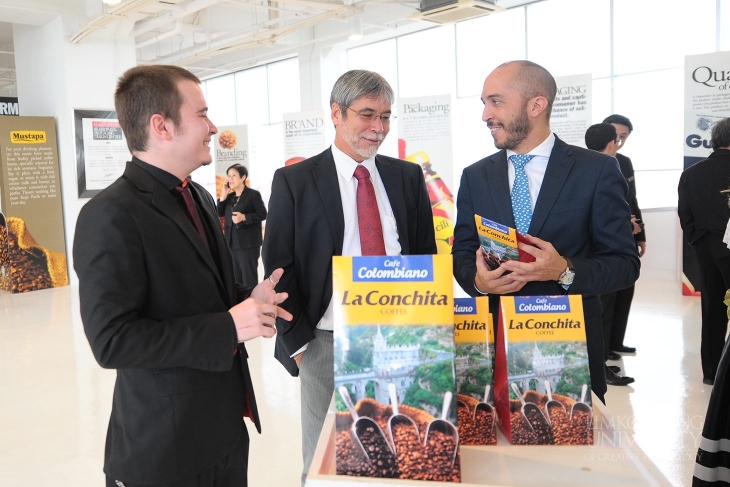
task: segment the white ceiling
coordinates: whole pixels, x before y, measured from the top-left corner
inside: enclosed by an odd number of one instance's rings
[[[300,48],[315,44],[324,47],[345,41],[349,33],[348,19],[355,17],[361,19],[365,38],[390,37],[395,29],[418,30],[435,24],[410,20],[408,16],[418,11],[419,0],[139,0],[124,0],[116,6],[103,5],[100,0],[0,0],[0,95],[15,95],[15,77],[12,38],[12,23],[41,26],[61,15],[67,28],[70,42],[84,42],[97,36],[111,33],[120,38],[134,37],[137,48],[137,59],[140,64],[154,63],[175,64],[187,67],[202,79],[208,78],[297,53]],[[507,8],[532,3],[537,0],[497,0],[497,5]]]

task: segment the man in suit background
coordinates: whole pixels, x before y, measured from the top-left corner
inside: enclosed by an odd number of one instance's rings
[[[630,158],[618,152],[624,147],[629,136],[633,131],[633,125],[627,117],[617,114],[613,114],[605,118],[603,123],[609,123],[617,129],[617,141],[614,152],[610,154],[617,158],[620,169],[628,185],[628,202],[631,208],[633,233],[640,259],[646,252],[646,233],[641,211],[638,204],[634,169]],[[627,327],[630,309],[635,289],[633,285],[628,288],[602,295],[602,301],[604,308],[604,319],[611,319],[610,336],[606,345],[609,350],[610,360],[620,360],[618,353],[636,353],[635,347],[624,345],[624,339]]]
[[[453,252],[455,278],[469,295],[489,294],[490,308],[497,320],[500,295],[541,295],[582,294],[583,298],[590,371],[593,391],[601,401],[606,390],[599,294],[627,287],[638,278],[640,264],[631,233],[626,184],[613,158],[584,149],[565,144],[552,133],[549,123],[550,114],[557,89],[553,77],[543,67],[528,61],[512,61],[499,66],[485,80],[482,96],[484,107],[482,119],[487,123],[499,152],[468,167],[463,171],[457,202],[457,216]],[[482,258],[474,214],[519,229],[532,245],[520,244],[520,248],[536,257],[533,263],[507,261],[491,272]]]
[[[626,290],[622,290],[601,294],[604,350],[604,356],[606,360],[617,360],[621,357],[610,348],[612,333],[614,326],[622,327],[624,333],[635,288],[632,286]],[[615,157],[619,146],[618,134],[615,126],[610,123],[602,123],[593,125],[587,129],[585,136],[586,148]],[[616,365],[607,365],[605,371],[607,384],[621,386],[635,382],[632,377],[618,375],[620,367]],[[630,168],[630,182],[624,167],[619,166],[629,185],[629,205],[631,200],[631,190],[633,182],[633,168]],[[632,214],[632,224],[634,227],[634,234],[636,238],[638,226]]]
[[[210,139],[218,130],[207,117],[207,106],[196,76],[177,66],[141,66],[130,69],[120,78],[115,95],[116,111],[133,157],[122,176],[85,205],[79,214],[74,243],[75,268],[79,278],[80,308],[84,329],[95,357],[102,367],[118,369],[106,444],[104,469],[109,487],[147,485],[185,487],[246,486],[249,437],[242,418],[247,415],[261,432],[243,341],[275,335],[275,316],[290,320],[292,315],[275,305],[286,299],[286,293],[276,294],[273,285],[283,272],[280,268],[254,289],[235,286],[231,260],[220,226],[212,197],[200,186],[186,178],[195,168],[211,163]]]
[[[334,372],[332,286],[332,257],[338,255],[436,254],[432,213],[420,165],[375,154],[390,129],[391,106],[395,95],[386,80],[374,72],[355,70],[343,74],[334,85],[330,98],[331,116],[336,132],[334,144],[322,153],[307,160],[277,170],[273,178],[263,255],[266,275],[278,267],[285,270],[277,288],[290,294],[284,306],[295,318],[289,323],[279,320],[275,355],[292,375],[301,378],[303,471],[302,484],[305,480],[334,389]],[[369,185],[377,202],[377,213],[371,226],[361,226],[364,221],[358,201],[361,185]],[[364,239],[364,232],[378,239],[378,245],[373,247],[371,239]],[[373,236],[367,229],[380,226]]]
[[[730,117],[715,124],[711,132],[712,152],[709,157],[684,170],[680,178],[678,189],[678,213],[681,226],[688,243],[694,247],[700,271],[702,319],[701,357],[704,383],[713,385],[724,346],[728,322],[727,309],[723,301],[726,292],[730,287],[730,250],[723,240],[730,216],[727,191],[730,186]]]

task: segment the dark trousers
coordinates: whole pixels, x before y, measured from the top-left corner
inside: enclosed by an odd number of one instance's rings
[[[627,326],[632,301],[634,296],[635,286],[634,286],[614,292],[605,294],[600,296],[603,310],[602,317],[604,345],[604,350],[606,356],[609,351],[624,345],[624,338]]]
[[[239,441],[233,451],[210,469],[193,478],[166,484],[132,484],[116,479],[106,478],[106,487],[247,487],[247,472],[249,449],[249,435],[244,424]]]
[[[258,261],[260,254],[260,246],[246,249],[231,249],[231,253],[233,258],[234,276],[236,282],[248,287],[254,287],[259,283],[258,274]]]
[[[724,303],[725,292],[730,288],[730,257],[715,258],[711,249],[710,236],[702,237],[695,245],[696,255],[699,266],[701,290],[702,326],[701,353],[702,368],[704,378],[714,380],[725,342],[728,321],[727,307]]]

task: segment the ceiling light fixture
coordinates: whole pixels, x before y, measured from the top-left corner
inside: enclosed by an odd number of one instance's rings
[[[348,39],[354,41],[362,39],[363,35],[362,30],[362,22],[360,16],[353,16],[348,19]]]
[[[121,3],[122,0],[101,0],[103,4],[110,5],[116,5],[120,3]]]

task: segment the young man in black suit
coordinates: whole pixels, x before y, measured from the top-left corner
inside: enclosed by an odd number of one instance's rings
[[[612,331],[618,335],[619,331],[613,327],[620,328],[620,340],[622,344],[629,313],[634,292],[634,285],[629,288],[601,295],[604,348],[605,360],[617,360],[621,357],[612,350],[611,343]],[[586,148],[615,157],[619,146],[619,141],[616,127],[610,123],[602,123],[589,126],[585,135]],[[606,384],[621,386],[635,382],[632,377],[618,375],[621,367],[614,365],[606,365]],[[628,168],[620,164],[620,168],[629,186],[629,203],[632,207],[633,169],[630,165],[630,160],[626,158],[629,162]],[[638,228],[634,217],[632,213],[632,224]],[[634,229],[635,239],[638,232]],[[635,187],[633,200],[635,200]],[[630,179],[626,174],[631,174]]]
[[[730,117],[715,124],[711,133],[713,151],[708,158],[697,163],[685,170],[681,175],[678,190],[678,213],[681,226],[688,243],[694,247],[699,266],[701,287],[702,325],[701,356],[704,383],[713,385],[724,346],[728,323],[727,308],[723,302],[725,293],[730,287],[730,250],[723,240],[730,216],[727,191],[730,184]]]
[[[626,184],[613,158],[564,143],[553,134],[548,123],[557,88],[554,79],[543,67],[528,61],[512,61],[499,66],[485,80],[481,99],[484,104],[482,119],[487,123],[499,152],[466,168],[463,172],[457,199],[457,219],[453,245],[454,275],[461,286],[469,295],[489,294],[490,306],[496,320],[500,295],[545,295],[582,294],[592,388],[601,401],[606,391],[604,368],[600,294],[630,286],[638,278],[640,265],[629,225],[630,211],[626,199]],[[520,244],[520,248],[536,257],[533,263],[507,261],[491,272],[482,258],[474,217],[475,213],[525,232],[530,245]]]
[[[289,299],[282,305],[295,316],[291,323],[279,321],[275,355],[292,375],[301,378],[303,464],[302,485],[306,477],[334,389],[334,374],[332,286],[332,257],[338,255],[369,255],[436,254],[432,213],[420,165],[376,154],[390,128],[391,106],[394,101],[393,91],[385,79],[373,72],[356,70],[343,74],[333,86],[330,102],[332,119],[336,132],[334,144],[322,153],[299,163],[276,170],[273,181],[263,251],[266,274],[279,267],[285,271],[276,289],[289,293]],[[377,200],[375,224],[383,229],[378,234],[380,250],[373,254],[362,241],[357,200],[358,185],[368,182]],[[354,174],[367,168],[361,183]]]
[[[218,130],[207,117],[207,106],[196,76],[177,66],[141,66],[130,69],[120,78],[115,95],[116,110],[133,158],[120,178],[86,204],[79,214],[74,243],[74,262],[79,281],[81,319],[94,356],[102,367],[118,369],[106,444],[104,469],[109,487],[148,485],[184,487],[246,486],[249,437],[242,417],[248,416],[261,432],[244,342],[260,336],[273,337],[276,316],[290,320],[292,315],[277,306],[287,295],[274,293],[274,284],[283,272],[280,268],[254,289],[234,285],[232,264],[212,197],[200,186],[186,178],[195,168],[211,163],[210,139]]]

